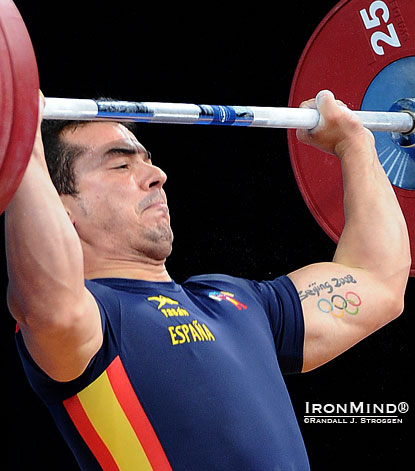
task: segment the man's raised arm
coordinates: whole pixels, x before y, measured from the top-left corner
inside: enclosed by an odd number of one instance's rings
[[[305,325],[304,365],[302,371],[308,371],[330,360],[399,315],[403,309],[403,300],[411,262],[408,232],[402,212],[392,187],[378,159],[372,133],[365,129],[346,107],[338,105],[330,92],[321,92],[316,99],[305,102],[303,106],[318,108],[322,117],[319,127],[310,132],[298,130],[297,135],[302,142],[338,156],[341,161],[343,178],[345,225],[332,263],[324,263],[307,266],[289,275],[296,286],[303,306]]]
[[[6,247],[9,280],[8,293],[8,300],[10,311],[18,323],[23,335],[26,346],[34,359],[45,372],[55,379],[62,381],[73,379],[81,373],[102,342],[102,335],[99,311],[94,299],[84,286],[83,258],[81,243],[68,215],[50,178],[45,161],[40,126],[42,117],[40,113],[36,139],[27,169],[20,185],[5,213]],[[43,110],[43,99],[39,108]]]

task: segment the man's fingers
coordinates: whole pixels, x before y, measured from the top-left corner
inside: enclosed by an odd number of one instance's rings
[[[43,111],[45,106],[45,98],[41,90],[39,90],[39,113],[41,117],[43,115]]]
[[[327,90],[322,90],[317,94],[315,99],[317,107],[318,109],[326,103],[326,100],[330,100],[331,102],[335,102],[335,97],[333,93],[331,91]]]
[[[314,98],[305,101],[300,104],[300,108],[316,109],[317,108],[316,101]]]
[[[39,89],[39,99],[38,118],[38,122],[37,131],[40,136],[41,130],[41,125],[43,118],[43,113],[45,105],[45,98],[42,92]]]
[[[347,107],[347,106],[343,101],[336,99],[335,99],[334,95],[331,91],[327,90],[322,90],[317,94],[316,98],[311,99],[304,101],[300,104],[300,108],[305,108],[318,109],[325,100],[326,98],[330,98],[328,99],[334,101],[340,106],[348,108]]]

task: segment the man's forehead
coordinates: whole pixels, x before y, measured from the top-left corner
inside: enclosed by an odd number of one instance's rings
[[[132,132],[120,123],[112,122],[97,122],[87,122],[73,128],[70,128],[65,131],[64,130],[63,139],[69,143],[92,151],[106,148],[114,143],[124,143],[136,148],[138,152],[145,152],[145,148],[137,139]]]

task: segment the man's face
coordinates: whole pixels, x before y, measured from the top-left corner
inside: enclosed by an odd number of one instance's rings
[[[83,244],[94,251],[98,250],[112,260],[116,259],[131,260],[142,256],[158,261],[163,260],[170,254],[173,237],[170,225],[170,219],[166,197],[163,187],[167,177],[161,169],[153,165],[146,150],[129,130],[120,124],[112,122],[93,122],[65,131],[63,138],[66,142],[85,148],[85,152],[76,159],[74,166],[76,185],[78,193],[75,197],[64,195],[62,198]]]

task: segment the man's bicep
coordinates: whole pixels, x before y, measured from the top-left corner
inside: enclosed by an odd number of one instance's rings
[[[40,328],[30,324],[21,324],[20,327],[26,347],[33,359],[42,370],[52,378],[59,381],[68,381],[76,378],[83,372],[92,358],[101,346],[103,337],[101,317],[97,302],[89,290],[85,287],[83,295],[79,301],[67,306],[63,312],[52,321],[43,323]]]
[[[333,263],[321,263],[305,267],[288,275],[293,282],[297,289],[303,309],[305,329],[303,371],[309,371],[323,364],[337,356],[383,325],[388,321],[389,298],[384,286],[377,284],[376,279],[366,271]]]

